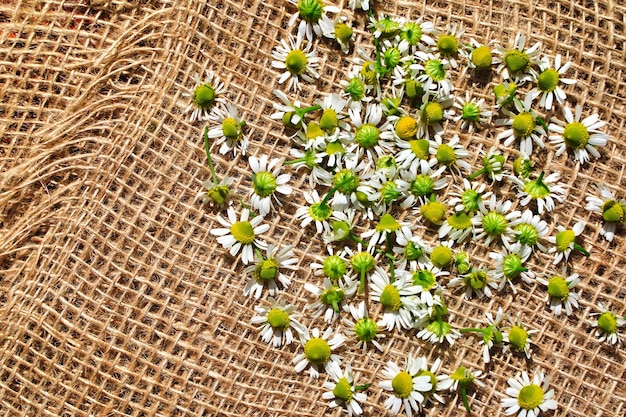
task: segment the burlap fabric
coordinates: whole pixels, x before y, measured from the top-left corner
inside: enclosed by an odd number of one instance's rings
[[[211,68],[225,81],[228,99],[237,103],[249,125],[252,153],[287,157],[290,142],[280,123],[270,120],[277,73],[270,67],[271,51],[287,33],[286,24],[295,7],[279,0],[144,1],[4,1],[0,7],[0,286],[0,414],[25,416],[152,415],[235,416],[340,415],[322,399],[322,381],[295,372],[291,360],[302,349],[297,343],[277,350],[263,343],[250,321],[256,301],[243,297],[243,266],[229,257],[210,234],[217,212],[197,202],[196,195],[208,175],[201,138],[202,124],[190,124],[182,113],[188,103],[181,93],[194,86],[193,75]],[[499,403],[507,379],[520,370],[542,369],[549,375],[559,403],[558,416],[622,416],[626,414],[626,364],[624,348],[610,348],[598,342],[590,330],[590,315],[601,301],[621,315],[626,315],[626,238],[622,227],[611,244],[599,237],[600,219],[584,209],[584,198],[596,181],[608,183],[621,198],[626,197],[625,95],[626,62],[625,7],[621,1],[553,2],[448,0],[383,2],[377,10],[413,19],[423,15],[441,28],[454,21],[466,28],[465,40],[474,37],[483,43],[495,38],[509,46],[518,30],[528,33],[551,56],[561,53],[575,63],[569,75],[579,81],[571,92],[571,100],[597,110],[612,138],[600,159],[580,168],[566,157],[542,156],[549,169],[562,171],[571,194],[552,217],[553,223],[571,227],[579,218],[588,222],[583,242],[593,250],[590,258],[574,257],[573,266],[582,276],[582,307],[570,317],[555,317],[545,305],[545,289],[538,285],[521,285],[516,297],[506,291],[490,300],[465,300],[458,290],[449,297],[451,321],[457,328],[478,325],[486,311],[502,306],[539,331],[532,361],[500,352],[484,370],[486,387],[471,392],[470,399],[476,416],[504,415]],[[387,394],[376,388],[388,359],[403,364],[408,353],[443,358],[446,373],[460,365],[483,369],[478,338],[466,337],[451,349],[435,347],[416,339],[414,333],[392,332],[383,352],[356,353],[347,346],[344,351],[363,382],[372,382],[365,415],[382,415]],[[300,266],[284,299],[303,308],[308,298],[302,283],[315,279],[308,265],[324,248],[292,215],[304,200],[298,190],[279,216],[270,216],[270,242],[295,244]],[[299,96],[309,104],[320,92],[336,91],[349,62],[325,41],[317,48],[322,60],[322,79]],[[236,177],[236,192],[245,200],[251,182],[246,158],[216,158],[218,172]],[[461,139],[477,160],[477,149],[487,149],[497,133],[465,135]],[[452,395],[445,406],[429,407],[427,415],[464,415],[460,399]],[[453,81],[459,90],[470,89],[492,102],[491,84],[470,84],[458,75]],[[371,43],[362,15],[355,20],[357,42]],[[549,270],[550,256],[533,257],[532,267],[539,275]],[[474,259],[488,261],[486,247],[472,247]],[[296,190],[307,188],[306,178],[298,173],[291,182]],[[434,233],[424,232],[425,239],[434,241]]]

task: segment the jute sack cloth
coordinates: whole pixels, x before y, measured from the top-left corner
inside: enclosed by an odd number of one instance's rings
[[[297,8],[285,1],[8,1],[0,5],[0,372],[0,414],[15,416],[75,416],[149,415],[238,416],[341,415],[322,398],[324,373],[318,381],[295,372],[291,359],[302,350],[298,343],[278,349],[264,344],[250,321],[258,302],[241,294],[246,281],[241,262],[228,256],[208,231],[218,226],[214,216],[220,212],[196,201],[203,181],[209,178],[201,137],[203,123],[189,123],[183,93],[194,87],[194,75],[213,70],[225,82],[228,100],[237,104],[248,125],[251,153],[287,158],[291,140],[281,124],[270,119],[278,73],[270,67],[272,49],[291,31],[285,25]],[[377,387],[387,360],[403,365],[409,354],[443,359],[443,372],[452,372],[460,365],[483,370],[486,387],[469,391],[474,415],[503,416],[499,403],[508,379],[521,370],[546,372],[560,404],[556,416],[622,416],[626,414],[626,366],[624,347],[612,348],[597,342],[589,325],[600,301],[626,316],[626,240],[622,226],[611,244],[600,237],[601,220],[584,209],[584,196],[594,193],[593,184],[603,182],[624,199],[626,161],[624,139],[626,58],[624,28],[626,8],[619,1],[553,2],[451,0],[379,2],[377,11],[414,20],[421,16],[441,29],[453,22],[466,28],[462,40],[497,41],[509,48],[517,31],[528,33],[531,42],[542,41],[544,53],[553,58],[558,52],[574,63],[567,76],[578,81],[568,92],[570,105],[582,104],[588,114],[598,112],[612,138],[599,159],[581,168],[569,157],[542,150],[536,160],[549,171],[561,171],[570,195],[549,218],[553,235],[556,225],[572,226],[577,220],[587,221],[583,243],[592,250],[589,258],[575,256],[569,267],[581,275],[581,307],[570,317],[555,317],[545,303],[545,287],[519,284],[517,296],[506,290],[490,299],[465,300],[459,290],[448,294],[450,321],[456,328],[480,325],[485,313],[501,307],[537,331],[532,360],[497,351],[488,367],[482,364],[478,337],[466,336],[451,347],[433,346],[417,339],[414,332],[391,331],[384,341],[385,351],[362,354],[347,343],[341,353],[353,366],[361,383],[371,382],[365,415],[383,415],[387,394]],[[293,173],[294,194],[278,213],[265,219],[271,226],[267,239],[280,245],[294,244],[300,267],[281,296],[301,309],[310,299],[302,284],[317,281],[308,265],[326,250],[311,229],[302,229],[292,215],[304,201],[300,191],[309,187],[305,173]],[[322,93],[337,92],[351,62],[328,41],[318,44],[322,78],[291,98],[310,103]],[[218,174],[234,176],[236,194],[246,202],[251,183],[247,157],[219,156],[214,148]],[[472,164],[477,167],[478,149],[488,150],[500,129],[491,129],[485,134],[462,135],[462,142],[472,153]],[[452,78],[458,93],[467,90],[493,104],[492,83],[474,83],[456,73]],[[427,407],[425,415],[457,416],[466,413],[456,394],[446,396],[447,404]],[[372,45],[363,15],[344,12],[355,24],[355,44]],[[539,275],[553,272],[551,255],[534,255],[530,267]],[[469,248],[475,261],[489,263],[488,248],[478,244]],[[501,147],[510,162],[518,149]],[[434,233],[420,226],[426,240],[434,241]],[[515,200],[514,191],[503,189],[498,192]],[[306,325],[323,327],[323,322],[306,319]],[[347,8],[347,0],[335,4]]]

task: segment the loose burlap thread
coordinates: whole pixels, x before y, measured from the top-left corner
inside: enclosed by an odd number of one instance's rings
[[[296,8],[284,1],[28,1],[4,1],[0,6],[0,170],[0,409],[3,415],[33,416],[146,415],[241,416],[340,415],[322,399],[324,375],[317,381],[295,372],[291,360],[302,349],[297,343],[278,349],[264,344],[250,321],[256,301],[241,294],[246,281],[241,263],[230,257],[210,235],[218,211],[199,204],[195,197],[209,174],[205,161],[200,123],[189,123],[183,93],[194,86],[193,74],[213,70],[225,81],[229,101],[236,102],[249,124],[250,152],[288,158],[290,140],[282,125],[270,119],[277,74],[270,66],[272,49],[288,34],[287,21]],[[626,315],[626,240],[622,226],[611,244],[600,237],[601,219],[584,209],[584,199],[596,182],[607,183],[621,198],[625,198],[625,93],[626,61],[624,27],[626,8],[619,1],[544,2],[451,0],[444,2],[380,2],[378,11],[411,19],[423,16],[440,28],[455,22],[466,28],[464,37],[510,45],[517,31],[523,31],[551,57],[559,53],[574,63],[568,76],[577,80],[568,100],[600,115],[611,138],[599,159],[581,168],[566,156],[543,151],[538,159],[548,170],[561,171],[570,189],[568,198],[549,219],[553,229],[586,220],[584,243],[592,249],[590,258],[575,256],[570,266],[581,275],[581,307],[570,317],[555,317],[545,304],[545,289],[538,285],[520,285],[517,296],[505,291],[489,299],[465,300],[458,290],[448,296],[451,323],[458,328],[478,325],[486,312],[502,307],[538,331],[532,360],[500,352],[484,368],[476,338],[466,337],[449,349],[419,341],[413,333],[394,331],[387,335],[384,352],[371,351],[364,355],[347,345],[341,352],[356,370],[360,383],[372,382],[364,414],[382,415],[387,394],[376,388],[387,360],[403,364],[408,354],[443,358],[446,373],[461,365],[484,370],[486,387],[469,392],[474,415],[503,416],[499,402],[508,378],[521,370],[547,372],[559,403],[556,416],[623,416],[626,412],[626,371],[624,347],[611,348],[598,342],[589,328],[598,301],[609,305],[621,316]],[[298,190],[279,212],[265,220],[271,225],[267,240],[282,245],[293,243],[300,265],[283,297],[302,309],[309,299],[302,284],[315,281],[309,265],[325,248],[310,229],[302,229],[292,215],[304,200]],[[321,80],[294,97],[310,103],[322,92],[335,92],[350,63],[330,42],[321,41],[317,49],[321,59]],[[219,174],[236,177],[236,193],[245,200],[251,183],[246,157],[220,157],[213,148]],[[499,130],[461,135],[476,167],[479,149],[488,150]],[[459,92],[468,89],[492,103],[491,83],[473,83],[457,74],[453,81]],[[459,397],[450,395],[446,405],[429,406],[424,414],[453,416],[465,414]],[[364,17],[345,12],[356,23],[356,43],[371,44]],[[538,275],[551,272],[549,255],[538,254],[530,265]],[[488,248],[478,245],[471,250],[475,260],[488,264]],[[307,189],[307,177],[297,172],[291,181],[295,190]],[[433,231],[419,225],[425,239],[434,241]],[[502,148],[511,161],[516,149]],[[498,190],[514,200],[513,190]]]

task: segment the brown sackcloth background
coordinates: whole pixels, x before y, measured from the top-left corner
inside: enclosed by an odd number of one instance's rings
[[[246,281],[241,264],[227,255],[210,233],[217,212],[195,200],[202,181],[209,178],[201,139],[202,123],[190,124],[182,113],[188,102],[181,94],[194,86],[193,75],[212,68],[226,83],[228,100],[236,102],[249,125],[250,153],[288,157],[290,141],[282,126],[270,119],[277,74],[271,67],[271,51],[288,32],[286,24],[295,7],[281,0],[203,1],[3,0],[0,4],[0,415],[15,416],[149,416],[241,416],[340,415],[322,398],[324,373],[318,381],[295,372],[291,360],[301,349],[298,343],[278,349],[265,345],[250,322],[256,301],[241,295]],[[528,327],[537,330],[532,361],[495,350],[491,365],[483,367],[478,337],[466,336],[453,347],[442,349],[415,339],[414,332],[392,332],[384,342],[385,352],[357,353],[348,342],[341,352],[357,371],[358,383],[373,382],[364,411],[369,417],[384,414],[385,394],[377,386],[387,360],[404,365],[407,354],[443,357],[445,373],[461,365],[484,370],[487,387],[470,392],[472,408],[476,416],[504,416],[499,402],[507,380],[519,370],[545,370],[560,404],[554,416],[626,416],[626,350],[600,344],[591,332],[591,315],[600,301],[626,316],[626,232],[622,226],[611,244],[599,237],[600,218],[584,210],[584,198],[596,181],[607,183],[620,198],[626,198],[626,98],[626,9],[622,1],[501,1],[451,0],[382,2],[377,10],[413,19],[423,15],[440,29],[455,21],[480,42],[498,39],[508,47],[519,29],[543,44],[543,51],[552,58],[559,52],[575,63],[567,76],[579,81],[569,92],[571,105],[584,104],[586,113],[599,112],[612,139],[602,151],[603,157],[581,168],[569,157],[542,150],[538,160],[548,171],[559,170],[571,188],[568,200],[549,218],[553,235],[556,225],[572,226],[579,218],[588,222],[583,243],[592,250],[591,258],[574,256],[569,269],[581,274],[582,306],[570,317],[554,317],[545,303],[543,286],[518,284],[518,295],[502,290],[491,299],[465,301],[460,290],[449,292],[450,322],[457,328],[479,325],[486,311],[502,306],[511,314],[519,313]],[[302,283],[314,279],[308,264],[324,249],[310,229],[302,230],[292,215],[303,200],[300,190],[307,187],[306,176],[293,173],[294,195],[279,215],[266,218],[272,227],[267,239],[280,244],[295,243],[300,268],[282,297],[303,309],[308,299]],[[336,92],[350,61],[330,43],[323,40],[317,49],[322,59],[322,80],[299,95],[308,104],[321,92]],[[246,201],[250,182],[246,157],[220,157],[213,148],[218,173],[237,177],[237,194]],[[463,135],[462,140],[477,161],[477,149],[488,149],[500,128],[485,134]],[[429,406],[426,415],[466,416],[459,397],[450,394],[446,406]],[[468,89],[492,103],[491,84],[472,84],[455,72],[453,80],[458,92]],[[551,273],[551,256],[533,256],[531,266],[538,275]],[[371,44],[362,13],[355,20],[357,43]],[[471,248],[474,258],[489,265],[486,247]],[[511,162],[518,148],[501,148]],[[434,241],[434,232],[425,229],[423,238]],[[324,324],[305,319],[311,327]]]

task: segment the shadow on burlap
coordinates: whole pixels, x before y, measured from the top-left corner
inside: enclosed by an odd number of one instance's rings
[[[297,343],[277,350],[264,344],[250,321],[256,301],[242,297],[245,280],[240,263],[229,257],[210,234],[217,212],[199,204],[195,196],[208,176],[199,123],[190,124],[182,113],[188,103],[181,94],[194,85],[193,75],[211,68],[225,81],[228,99],[237,103],[249,125],[251,153],[287,157],[290,141],[282,126],[270,119],[276,75],[270,64],[272,50],[287,33],[286,23],[295,8],[283,1],[76,1],[3,1],[0,7],[0,168],[0,409],[3,415],[131,415],[258,416],[319,415],[331,413],[322,397],[325,374],[318,381],[295,372],[291,360],[302,349]],[[449,295],[450,321],[456,327],[478,326],[485,312],[501,306],[538,330],[532,361],[499,352],[485,370],[487,387],[470,393],[475,416],[503,415],[499,402],[507,380],[519,370],[544,370],[550,377],[559,405],[558,416],[623,416],[626,412],[626,355],[623,347],[612,349],[597,342],[589,327],[598,302],[609,304],[618,313],[626,316],[626,231],[622,227],[611,244],[599,237],[600,219],[584,209],[584,199],[595,182],[606,182],[621,198],[625,198],[626,42],[624,35],[625,8],[614,1],[576,3],[564,0],[530,5],[525,2],[495,1],[486,5],[471,1],[454,0],[443,2],[387,2],[379,10],[413,19],[423,15],[439,28],[456,21],[481,43],[496,39],[509,46],[517,30],[525,31],[548,55],[563,54],[575,64],[568,76],[577,80],[569,101],[598,112],[612,138],[600,159],[581,168],[566,157],[544,151],[539,158],[549,171],[559,170],[571,188],[568,199],[551,218],[550,224],[571,227],[579,218],[588,222],[583,243],[592,248],[590,259],[575,256],[570,266],[583,277],[581,307],[570,317],[554,317],[545,304],[545,289],[538,285],[520,285],[517,296],[505,290],[490,300],[465,300],[458,290]],[[377,386],[388,359],[403,365],[407,354],[442,357],[446,373],[460,365],[483,369],[478,338],[466,337],[451,348],[437,348],[416,339],[414,333],[394,332],[387,336],[384,352],[358,353],[348,345],[342,352],[358,373],[360,383],[372,382],[365,415],[383,415],[386,396]],[[295,243],[300,266],[283,298],[303,309],[307,296],[302,283],[314,280],[308,264],[324,249],[309,229],[302,230],[292,214],[304,200],[298,191],[278,216],[269,217],[271,241],[281,244]],[[349,61],[325,40],[319,47],[323,80],[305,89],[299,99],[310,104],[319,91],[336,93]],[[236,177],[237,192],[245,201],[250,182],[246,158],[216,158],[218,172]],[[488,150],[498,132],[461,136],[476,162],[478,149]],[[446,405],[430,407],[426,415],[465,415],[460,399],[451,394]],[[458,90],[470,89],[492,104],[491,85],[472,84],[458,75],[453,81]],[[535,256],[531,267],[538,275],[550,273],[551,257]],[[370,44],[362,16],[356,19],[357,42]],[[477,245],[470,249],[475,259],[488,263],[487,248]],[[299,173],[291,180],[295,190],[307,188],[306,178]],[[425,239],[434,240],[433,232],[422,228]],[[511,160],[516,150],[502,147]],[[498,191],[514,199],[511,189]]]

